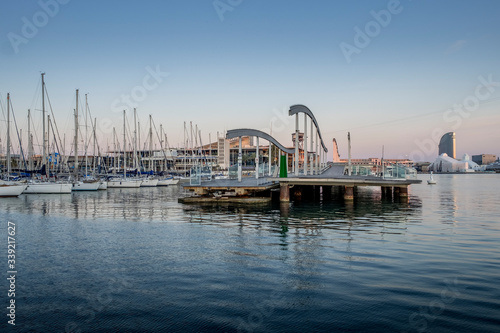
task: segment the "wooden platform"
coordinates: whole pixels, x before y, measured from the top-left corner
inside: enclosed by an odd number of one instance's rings
[[[279,187],[279,182],[270,180],[270,178],[264,178],[256,179],[252,177],[244,177],[240,183],[235,179],[226,179],[207,181],[202,182],[201,185],[193,185],[187,184],[183,185],[184,189],[195,192],[197,195],[201,196],[216,193],[223,196],[247,196],[259,192],[267,191],[268,190]]]

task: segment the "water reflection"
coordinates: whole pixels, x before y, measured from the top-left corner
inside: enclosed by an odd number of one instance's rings
[[[236,224],[241,227],[256,228],[256,229],[265,228],[279,232],[287,232],[290,227],[312,230],[327,229],[348,230],[352,228],[369,230],[374,226],[379,226],[382,230],[376,231],[383,233],[399,233],[404,232],[406,222],[419,222],[421,218],[421,211],[422,203],[420,197],[412,196],[408,201],[400,202],[395,202],[388,200],[381,200],[380,195],[369,191],[358,190],[357,198],[352,202],[344,202],[343,200],[331,201],[280,203],[256,206],[225,204],[186,205],[182,207],[190,222],[197,223],[221,225],[229,225]]]
[[[468,327],[466,322],[446,327],[446,323],[462,317],[470,323],[494,323],[497,294],[492,294],[497,282],[499,217],[497,184],[479,175],[460,175],[450,181],[438,178],[437,186],[420,185],[411,187],[409,202],[395,202],[393,198],[382,198],[378,190],[358,189],[355,201],[347,203],[332,196],[332,200],[251,206],[226,204],[218,205],[183,205],[176,202],[182,188],[130,189],[111,189],[106,192],[75,193],[67,196],[23,196],[19,198],[0,200],[0,211],[18,222],[20,242],[23,246],[24,290],[20,293],[32,306],[19,313],[32,315],[37,308],[44,309],[43,318],[21,317],[20,322],[44,322],[48,325],[35,331],[50,331],[49,327],[57,327],[59,318],[71,316],[87,331],[112,331],[113,327],[135,327],[138,317],[145,322],[144,331],[158,331],[157,318],[166,318],[164,322],[182,332],[186,322],[197,324],[196,331],[207,331],[214,322],[221,324],[220,331],[237,331],[231,324],[240,318],[251,318],[263,306],[271,312],[254,331],[328,331],[333,326],[356,332],[368,327],[375,331],[408,331],[408,319],[440,297],[444,282],[465,274],[463,296],[457,297],[430,327],[436,331],[451,331],[457,327]],[[114,294],[109,309],[98,313],[94,322],[87,324],[78,313],[78,306],[88,306],[87,296],[97,296],[114,276],[130,278],[132,288]],[[137,312],[137,304],[146,304],[139,317],[122,315]],[[479,327],[475,331],[486,331],[491,326]],[[53,290],[53,285],[59,286],[57,296]]]
[[[353,228],[360,229],[378,225],[383,229],[379,232],[403,232],[407,221],[419,221],[421,212],[421,199],[415,195],[411,196],[407,202],[400,202],[381,197],[380,193],[371,189],[358,189],[354,202],[346,202],[334,194],[331,199],[314,202],[277,203],[260,205],[218,204],[188,205],[180,204],[176,201],[182,193],[182,187],[169,187],[164,188],[112,189],[105,191],[81,192],[64,195],[23,195],[18,198],[8,198],[0,201],[0,209],[11,212],[45,216],[62,216],[77,219],[106,219],[140,221],[181,221],[208,224],[269,229],[274,232],[287,233],[292,226],[309,230],[314,230],[324,228],[346,230]],[[441,196],[441,205],[448,207],[449,203],[445,200],[453,200],[453,192],[449,192],[448,197]],[[452,204],[448,209],[452,211],[457,208]]]

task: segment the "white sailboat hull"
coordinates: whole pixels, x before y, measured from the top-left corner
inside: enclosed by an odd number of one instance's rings
[[[23,191],[26,189],[26,185],[0,185],[0,197],[16,197],[23,193]]]
[[[118,179],[117,179],[113,179],[107,182],[107,187],[110,188],[139,188],[141,185],[141,181],[139,180]]]
[[[109,184],[105,181],[99,181],[99,185],[98,190],[106,190],[108,186],[106,185]]]
[[[75,191],[97,191],[100,185],[100,183],[96,181],[94,182],[78,182],[73,184],[72,190]]]
[[[165,178],[167,179],[163,179],[159,180],[157,186],[162,186],[175,185],[179,183],[179,179],[169,178]]]
[[[156,187],[158,183],[158,179],[143,179],[140,186],[143,187]]]
[[[72,183],[55,183],[47,182],[45,183],[36,183],[28,184],[26,188],[23,193],[26,194],[67,194],[71,193],[72,189]]]

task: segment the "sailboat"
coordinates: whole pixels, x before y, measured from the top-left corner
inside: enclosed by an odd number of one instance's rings
[[[150,119],[149,140],[149,173],[152,174],[153,172],[153,162],[154,164],[152,153],[152,118],[150,114]],[[140,186],[143,187],[156,187],[158,183],[158,179],[151,175],[149,175],[146,177],[141,179],[142,181]]]
[[[75,181],[74,179],[72,190],[75,191],[97,191],[100,185],[97,180],[85,180],[83,181],[79,180],[78,156],[78,128],[79,130],[78,121],[78,99],[79,95],[78,94],[79,90],[77,88],[76,93],[76,98],[75,121],[75,126],[74,149],[74,156],[75,160],[74,173]]]
[[[179,179],[176,179],[171,175],[162,176],[164,177],[160,177],[157,186],[162,186],[175,185],[179,183]],[[160,148],[163,153],[164,159],[164,171],[166,172],[168,169],[167,162],[168,158],[163,145],[163,129],[161,123],[160,126],[160,135],[159,139],[160,143]],[[164,137],[165,138],[166,148],[169,148],[167,137],[166,133]],[[167,150],[170,152],[170,149]]]
[[[159,180],[157,186],[162,186],[175,185],[179,183],[179,179],[175,179],[173,176],[169,176],[165,178]]]
[[[0,197],[16,197],[20,195],[25,189],[27,185],[24,184],[9,182],[0,181]],[[10,143],[10,95],[8,92],[7,97],[7,180],[10,176],[11,172],[11,166]]]
[[[428,184],[431,185],[438,183],[436,182],[437,181],[433,179],[433,173],[431,170],[430,175],[430,179],[428,180],[427,181]]]
[[[127,174],[126,172],[127,168],[126,147],[126,127],[125,110],[123,111],[124,119],[124,126],[123,141],[124,139],[123,148],[124,159],[123,170],[123,177],[117,177],[110,179],[107,183],[107,188],[139,188],[141,185],[141,179],[135,179],[127,178]]]
[[[23,193],[27,185],[19,184],[13,184],[6,182],[1,181],[0,186],[0,197],[16,197]]]
[[[48,181],[48,177],[50,172],[47,166],[47,138],[45,130],[45,86],[44,77],[45,73],[41,73],[42,81],[42,123],[43,131],[42,135],[43,139],[42,150],[42,169],[44,165],[46,181],[36,180],[30,180],[26,188],[23,193],[28,194],[70,194],[72,189],[72,184],[67,182],[58,182]]]

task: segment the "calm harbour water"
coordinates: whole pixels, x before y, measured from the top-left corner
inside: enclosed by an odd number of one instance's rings
[[[500,213],[499,196],[500,174],[466,175],[435,175],[436,185],[426,185],[427,175],[421,175],[422,185],[411,185],[409,203],[381,200],[379,188],[360,188],[353,204],[346,204],[342,201],[292,203],[286,206],[185,205],[177,203],[182,187],[122,189],[64,195],[23,195],[18,198],[0,198],[0,210],[5,267],[7,263],[6,249],[7,221],[16,223],[16,326],[7,325],[8,283],[3,277],[0,301],[4,310],[0,331],[31,332],[377,332],[500,332]]]

